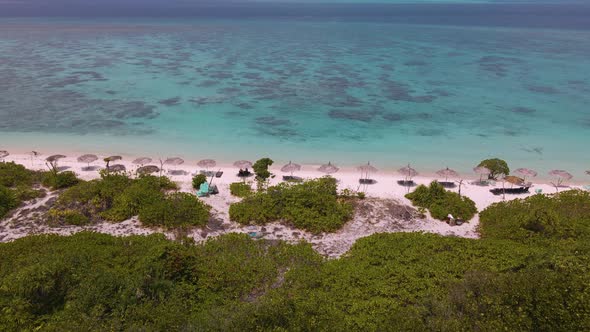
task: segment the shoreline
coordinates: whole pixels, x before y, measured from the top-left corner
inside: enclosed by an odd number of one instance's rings
[[[367,162],[352,166],[350,161],[342,163],[338,160],[328,160],[320,162],[302,163],[295,159],[289,160],[275,159],[271,156],[266,156],[274,160],[274,164],[269,169],[276,175],[282,175],[280,168],[291,161],[301,165],[302,172],[308,174],[316,172],[318,177],[323,174],[316,170],[324,163],[330,162],[340,168],[338,174],[356,175],[360,178],[360,172],[356,169]],[[110,155],[118,155],[124,158],[120,161],[115,162],[129,166],[134,159],[145,155],[122,153],[107,154],[75,150],[61,150],[57,149],[53,152],[40,154],[34,166],[45,169],[44,159],[53,154],[63,154],[67,156],[61,161],[76,166],[78,157],[84,154],[91,153],[96,155],[100,158],[93,164],[97,166],[104,166],[102,159]],[[374,175],[379,178],[386,174],[394,184],[400,176],[397,169],[407,166],[408,163],[389,164],[374,163],[369,159],[372,166],[376,167],[379,171]],[[437,168],[410,162],[410,166],[418,171],[418,177],[433,180],[442,180],[436,173]],[[23,164],[27,169],[31,167],[31,158],[30,153],[21,149],[14,149],[7,152],[16,151],[5,158],[6,161],[14,161]],[[245,158],[236,158],[236,160],[219,159],[207,155],[203,155],[202,159],[213,159],[218,163],[214,168],[225,170],[239,170],[233,166],[233,162],[240,159],[245,159],[254,163],[257,159],[265,157],[261,155],[251,159]],[[174,157],[180,157],[185,161],[177,169],[196,171],[200,169],[197,163],[199,159],[186,159],[181,155],[171,155],[167,156],[159,156],[163,159]],[[566,183],[571,186],[581,187],[590,183],[590,175],[586,175],[582,170],[582,174],[572,173],[574,177]],[[551,185],[553,178],[531,166],[540,173],[535,177],[526,181],[535,184]],[[459,178],[469,182],[479,179],[479,176],[472,171],[465,172],[448,164],[449,168],[457,170],[460,176]],[[154,156],[151,164],[159,166],[159,157]],[[508,164],[513,170],[523,165],[517,166]],[[477,165],[479,161],[474,161],[473,168]],[[439,166],[443,169],[448,166]]]
[[[348,251],[357,239],[376,233],[403,232],[424,232],[468,238],[478,238],[479,215],[461,226],[451,226],[442,221],[432,219],[428,214],[425,218],[410,217],[410,219],[399,217],[399,213],[389,212],[398,209],[405,209],[412,204],[404,196],[410,190],[395,183],[402,177],[395,172],[381,171],[370,176],[378,182],[371,185],[360,185],[358,181],[361,173],[351,168],[345,168],[331,175],[339,181],[339,190],[348,189],[365,192],[367,199],[362,201],[364,212],[355,211],[355,216],[339,230],[333,233],[312,234],[278,222],[262,226],[252,225],[248,226],[237,224],[229,219],[229,205],[240,200],[229,193],[229,184],[243,180],[237,177],[237,168],[224,164],[209,169],[215,171],[220,170],[224,172],[222,178],[213,178],[213,183],[218,186],[220,194],[200,199],[212,207],[212,216],[209,225],[203,228],[196,228],[189,231],[188,235],[199,243],[216,236],[232,232],[243,233],[257,232],[264,235],[264,239],[275,240],[284,240],[291,243],[303,241],[309,242],[315,250],[328,257],[338,257]],[[27,235],[43,233],[54,233],[65,235],[87,230],[119,236],[142,234],[162,233],[169,238],[175,238],[175,232],[161,229],[144,227],[135,217],[120,223],[102,222],[98,224],[80,227],[76,226],[51,227],[39,221],[37,209],[57,194],[52,192],[48,197],[27,202],[8,217],[0,222],[0,242],[7,242]],[[495,186],[484,187],[467,183],[462,186],[461,193],[474,201],[479,212],[494,203],[503,201],[502,196],[495,196],[488,191]],[[192,174],[200,169],[195,162],[191,161],[178,166],[165,167],[165,169],[183,170],[187,172],[182,175],[173,175],[162,173],[179,185],[180,191],[194,193],[192,186]],[[74,156],[61,159],[58,165],[73,171],[83,180],[91,180],[99,177],[98,171],[82,171],[87,164],[78,162]],[[32,161],[29,154],[13,154],[3,159],[8,162],[13,161],[31,169],[46,169],[44,163],[46,156],[40,156]],[[528,194],[516,195],[506,195],[506,200],[529,197],[534,194],[536,189],[541,189],[543,193],[555,193],[555,187],[534,180],[534,186]],[[302,170],[293,174],[306,179],[317,178],[325,175],[315,169],[320,165],[303,165]],[[282,181],[282,176],[291,174],[279,172],[282,164],[275,163],[270,170],[276,175],[269,183],[274,185]],[[123,155],[123,160],[112,163],[125,165],[128,173],[137,167],[130,162],[135,158]],[[414,177],[414,183],[427,185],[437,178],[424,175]],[[104,163],[100,158],[94,165],[103,167]],[[457,188],[449,189],[457,193]],[[573,185],[568,188],[580,188]]]

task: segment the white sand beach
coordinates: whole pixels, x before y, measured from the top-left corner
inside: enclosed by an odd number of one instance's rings
[[[403,177],[394,171],[381,171],[369,176],[377,182],[371,185],[359,185],[360,172],[355,169],[342,169],[333,175],[339,182],[339,188],[365,192],[367,197],[360,205],[353,219],[337,232],[316,235],[279,223],[269,224],[265,226],[244,226],[229,220],[229,205],[240,199],[230,196],[229,185],[234,182],[242,181],[237,175],[238,169],[231,165],[218,165],[210,170],[224,172],[222,177],[213,179],[213,183],[218,186],[220,194],[201,199],[212,207],[212,219],[206,228],[193,230],[187,234],[198,242],[228,232],[251,233],[255,232],[265,239],[274,240],[285,240],[290,242],[307,241],[319,252],[329,257],[336,257],[346,252],[358,238],[381,232],[429,232],[449,236],[477,238],[479,219],[477,215],[467,223],[459,226],[451,226],[444,222],[430,218],[417,218],[409,201],[404,196],[409,189],[395,183]],[[0,242],[7,242],[31,234],[49,233],[68,234],[88,230],[120,236],[138,234],[164,233],[168,238],[174,238],[178,235],[153,228],[143,227],[135,218],[119,223],[104,223],[82,227],[73,226],[63,227],[50,227],[40,219],[42,208],[48,208],[57,195],[51,194],[43,198],[29,202],[0,222]],[[465,174],[461,193],[475,201],[477,207],[480,212],[491,204],[504,200],[502,196],[496,196],[489,192],[494,186],[481,186],[469,183],[476,180],[476,174]],[[181,191],[194,192],[191,187],[192,175],[200,170],[196,161],[187,161],[179,166],[165,166],[164,174],[168,176],[179,185]],[[59,161],[59,167],[75,172],[82,179],[89,180],[99,177],[98,171],[83,171],[87,164],[78,162],[77,155],[71,154]],[[13,161],[32,169],[47,169],[45,163],[46,154],[32,159],[31,154],[15,154],[7,156],[4,161]],[[557,190],[549,183],[537,182],[533,180],[534,185],[528,194],[516,195],[506,195],[505,200],[526,197],[532,195],[539,189],[544,193],[553,193]],[[303,165],[300,171],[293,174],[305,179],[316,178],[325,175],[317,170],[320,165]],[[114,162],[126,166],[128,172],[133,172],[139,166],[132,164],[133,156],[123,156],[123,160]],[[271,180],[271,184],[279,183],[285,173],[280,172],[281,164],[275,164],[270,169],[276,176]],[[431,176],[416,176],[413,180],[418,184],[428,184],[438,178]],[[91,165],[104,167],[104,162],[100,159]],[[171,175],[167,173],[171,170],[179,171],[184,175]],[[559,189],[581,188],[578,184]],[[151,163],[159,166],[159,161]],[[458,188],[448,189],[457,192]],[[503,185],[498,181],[498,188]]]

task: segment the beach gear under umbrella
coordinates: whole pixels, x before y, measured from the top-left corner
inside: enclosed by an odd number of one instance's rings
[[[3,159],[9,155],[9,153],[5,150],[0,150],[0,159],[5,160]]]
[[[146,157],[139,157],[132,161],[133,164],[142,166],[151,162],[152,162],[152,158]]]
[[[326,174],[331,174],[335,173],[339,171],[339,168],[334,165],[331,164],[331,162],[327,163],[329,164],[325,164],[319,167],[317,170]]]
[[[293,174],[293,172],[298,171],[301,169],[301,165],[294,163],[293,164],[290,160],[289,163],[285,165],[281,168],[281,172],[287,173],[291,173],[291,177]]]
[[[378,172],[378,169],[370,164],[370,162],[367,162],[367,164],[359,166],[356,168],[361,172],[361,176],[362,178],[364,173],[365,175],[365,179],[368,179],[370,173],[374,173]]]
[[[122,172],[126,171],[126,167],[122,164],[116,164],[108,167],[108,171],[113,172]]]
[[[448,178],[451,177],[459,177],[459,173],[454,170],[450,169],[448,167],[444,169],[442,169],[436,172],[437,175],[445,178],[445,182],[447,182]]]
[[[106,164],[106,165],[107,170],[111,169],[109,167],[110,162],[120,160],[122,160],[122,156],[118,156],[117,155],[113,156],[110,156],[103,159]]]
[[[160,169],[158,166],[154,165],[148,165],[140,167],[139,167],[136,172],[139,174],[150,174],[157,173],[161,170]]]
[[[531,169],[525,168],[520,168],[516,170],[513,172],[522,176],[523,176],[523,181],[525,181],[527,177],[536,177],[538,173],[535,171]]]
[[[490,173],[491,175],[491,170],[483,166],[478,166],[480,167],[475,167],[473,170],[475,173],[480,175],[480,183],[484,182],[483,181],[483,176],[489,176]]]
[[[418,173],[415,169],[414,169],[410,167],[410,164],[408,164],[408,165],[404,167],[399,169],[398,172],[404,176],[405,178],[404,180],[407,182],[409,180],[413,177],[419,174]]]
[[[207,170],[211,167],[215,167],[216,165],[216,161],[211,159],[203,159],[205,160],[201,160],[196,164],[200,167],[203,167],[207,169]]]
[[[252,166],[252,162],[245,160],[240,160],[233,163],[233,166],[241,169],[244,168],[251,168]]]

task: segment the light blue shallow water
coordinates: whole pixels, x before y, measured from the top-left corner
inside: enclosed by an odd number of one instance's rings
[[[0,20],[0,149],[145,154],[163,156],[179,155],[191,159],[210,157],[225,161],[269,155],[277,160],[295,160],[305,163],[333,160],[349,166],[369,160],[386,168],[412,163],[429,172],[447,165],[465,171],[483,158],[495,156],[507,159],[513,167],[534,167],[542,172],[554,168],[567,168],[579,177],[590,165],[588,150],[590,131],[590,31],[424,25],[358,21],[274,19],[196,20],[46,20]]]

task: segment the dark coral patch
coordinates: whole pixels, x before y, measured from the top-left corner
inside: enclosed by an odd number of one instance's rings
[[[356,121],[366,122],[370,122],[375,116],[376,112],[359,111],[353,110],[333,110],[328,113],[330,118],[335,119],[342,119]]]
[[[166,99],[158,101],[159,104],[167,106],[174,106],[180,104],[181,98],[179,97],[174,97],[172,98]]]

